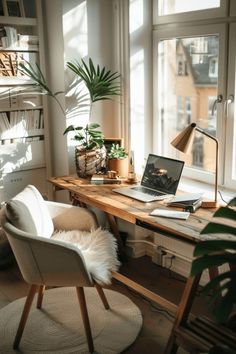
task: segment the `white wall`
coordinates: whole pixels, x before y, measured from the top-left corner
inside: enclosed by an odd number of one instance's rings
[[[94,63],[107,68],[114,70],[114,60],[113,9],[113,1],[109,0],[63,0],[63,24],[64,46],[64,58],[65,62],[70,61],[92,58]],[[117,131],[119,131],[119,118],[117,114],[117,110],[115,106],[120,104],[119,96],[111,101],[104,101],[95,103],[92,109],[91,121],[99,123],[106,137],[117,137]],[[80,94],[78,91],[82,90],[82,85],[78,86],[76,93],[79,97],[75,99],[74,82],[74,77],[70,70],[66,69],[65,80],[65,85],[67,94],[66,103],[68,112],[67,117],[67,124],[84,125],[89,121],[88,107],[83,107],[78,104]],[[68,145],[70,172],[74,171],[74,143],[68,136]]]
[[[144,160],[151,151],[153,147],[152,134],[152,110],[153,104],[152,97],[153,93],[152,80],[153,76],[152,63],[152,0],[132,0],[130,3],[130,130],[131,150],[134,150],[135,162],[135,172],[142,175],[143,167],[146,164]]]
[[[64,48],[62,26],[62,1],[60,0],[43,1],[43,16],[45,35],[45,55],[46,75],[48,84],[53,92],[60,91],[64,91]],[[68,174],[68,159],[66,139],[63,135],[66,126],[65,121],[65,116],[56,102],[52,98],[48,98],[49,120],[51,153],[52,153],[52,175],[64,175]],[[62,105],[65,107],[64,94],[58,96]]]

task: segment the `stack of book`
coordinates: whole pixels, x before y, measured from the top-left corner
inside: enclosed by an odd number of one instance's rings
[[[189,194],[185,194],[178,196],[176,196],[173,198],[168,202],[168,206],[175,207],[183,208],[186,211],[194,212],[201,206],[202,200],[202,193],[187,193]]]
[[[1,47],[6,48],[10,47],[14,47],[18,45],[18,43],[17,32],[15,28],[8,26],[2,26],[4,27],[0,27],[0,43]]]
[[[39,41],[39,37],[36,35],[24,35],[18,34],[18,43],[19,47],[25,48],[23,47],[29,47],[36,50],[38,49]]]
[[[91,178],[91,184],[97,184],[95,185],[106,184],[120,184],[122,181],[122,179],[118,177],[114,178],[110,178],[106,175],[100,174],[94,174]]]

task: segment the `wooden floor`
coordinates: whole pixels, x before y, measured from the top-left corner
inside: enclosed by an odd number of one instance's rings
[[[143,353],[156,354],[162,354],[172,326],[173,316],[155,304],[151,303],[141,296],[114,280],[112,288],[126,295],[132,299],[142,311],[143,319],[143,327],[135,343],[129,348],[124,351],[125,354],[139,354]],[[148,257],[141,257],[141,258],[129,260],[122,265],[121,272],[129,277],[133,280],[173,302],[178,305],[184,285],[184,281],[180,277],[168,270],[155,265]],[[16,265],[13,265],[4,270],[0,270],[0,308],[17,299],[26,295],[28,288],[27,284],[22,279],[20,273]],[[202,298],[197,297],[193,309],[193,313],[207,313],[206,304],[206,300]],[[179,350],[178,354],[183,354],[185,351]]]

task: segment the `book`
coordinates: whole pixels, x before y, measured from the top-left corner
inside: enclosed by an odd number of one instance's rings
[[[97,184],[95,185],[104,184],[120,184],[122,180],[119,178],[110,178],[106,175],[98,174],[94,174],[91,178],[91,184]]]
[[[173,197],[168,203],[168,206],[178,206],[183,207],[185,206],[197,204],[200,200],[202,200],[203,193],[189,193],[185,194]]]

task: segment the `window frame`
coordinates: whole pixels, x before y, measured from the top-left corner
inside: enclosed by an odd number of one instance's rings
[[[213,8],[209,9],[192,11],[179,13],[166,15],[158,15],[158,4],[159,0],[153,0],[153,23],[154,25],[168,23],[179,23],[194,20],[200,20],[216,18],[222,17],[226,16],[228,12],[228,8],[229,4],[228,0],[219,0],[221,1],[220,6],[219,8]],[[231,1],[230,8],[231,12],[232,10],[232,14],[236,14],[236,4],[234,5]]]
[[[233,168],[236,170],[236,147],[234,147],[234,152],[232,147],[234,142],[236,145],[236,107],[235,103],[228,105],[228,108],[225,107],[225,113],[227,113],[226,110],[227,108],[228,114],[225,114],[226,124],[225,138],[225,150],[226,148],[225,155],[226,157],[224,162],[225,162],[223,167],[225,171],[225,181],[224,179],[225,186],[231,189],[236,189],[236,175],[234,180],[232,174]],[[229,51],[228,56],[229,60],[228,65],[228,73],[235,73],[236,61],[236,48],[235,44],[236,26],[236,22],[230,24],[229,37]],[[236,94],[236,74],[232,75],[228,75],[227,90],[227,97],[232,94],[234,94],[234,101]],[[234,161],[235,166],[233,167],[231,163]],[[235,136],[233,141],[233,135]]]
[[[153,111],[154,112],[153,119],[153,147],[154,153],[160,154],[162,153],[161,148],[162,144],[161,137],[161,122],[158,121],[158,80],[154,79],[158,77],[158,45],[160,41],[179,37],[184,38],[212,35],[219,35],[219,63],[218,68],[225,68],[227,73],[227,47],[226,43],[227,29],[227,24],[223,23],[220,24],[198,25],[196,20],[194,25],[188,26],[180,24],[176,26],[166,26],[168,27],[161,26],[161,28],[155,28],[153,32],[153,78],[154,76],[153,85],[153,100],[154,104]],[[219,184],[224,184],[224,176],[223,172],[225,151],[223,147],[225,146],[225,128],[223,120],[223,104],[217,104],[217,138],[219,139],[221,148],[220,149],[219,180]],[[194,179],[208,183],[213,185],[215,176],[214,173],[209,172],[191,167],[185,167],[183,171],[183,176],[190,179]],[[218,74],[218,95],[222,94],[225,99],[226,95],[226,73],[225,75],[222,69]]]

